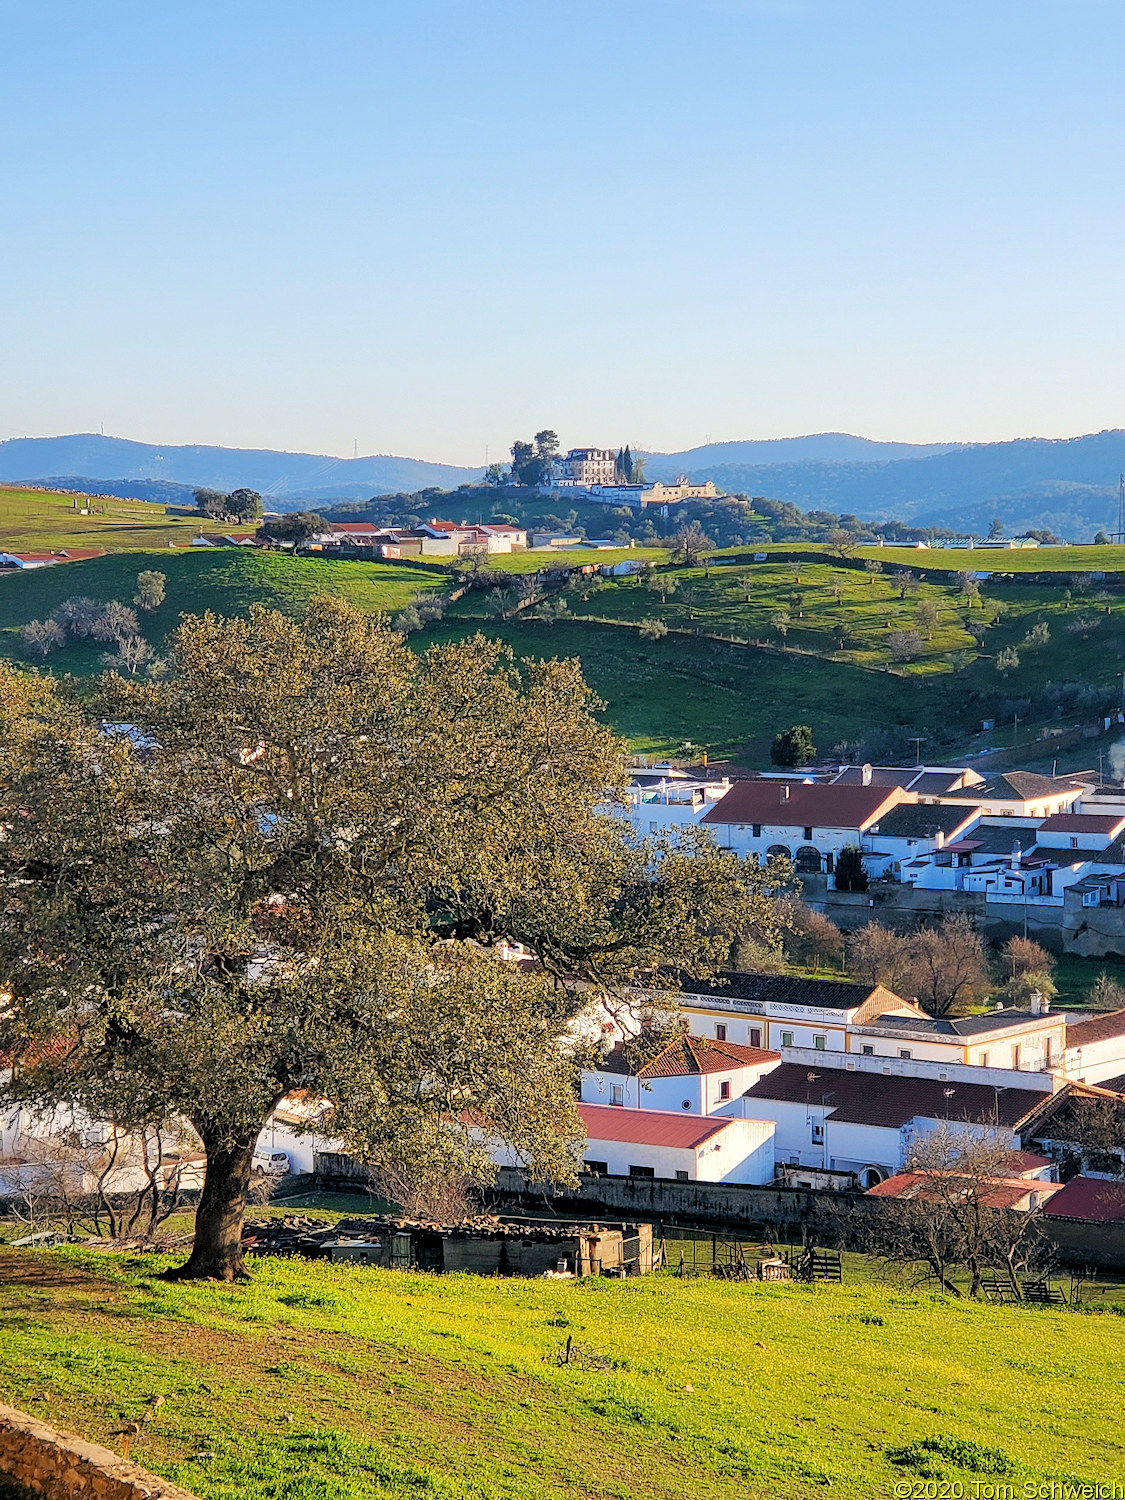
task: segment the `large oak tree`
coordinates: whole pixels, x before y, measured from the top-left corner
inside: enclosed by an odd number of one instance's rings
[[[603,809],[622,787],[622,747],[597,719],[576,662],[516,662],[500,645],[479,638],[414,654],[384,624],[334,600],[316,600],[301,621],[255,606],[248,619],[186,618],[172,642],[169,676],[156,682],[108,676],[86,690],[0,671],[1,972],[12,998],[0,1042],[22,1057],[7,1092],[36,1104],[64,1100],[126,1125],[186,1117],[203,1140],[208,1162],[191,1257],[180,1274],[234,1278],[244,1274],[239,1242],[255,1140],[272,1109],[294,1089],[332,1102],[331,1131],[374,1164],[415,1164],[428,1175],[487,1175],[484,1135],[504,1137],[542,1177],[572,1178],[580,1142],[567,1037],[580,1009],[658,967],[703,969],[726,961],[732,938],[767,908],[777,880],[696,838],[681,848],[642,841]],[[524,944],[536,962],[518,965],[496,956],[503,939]]]

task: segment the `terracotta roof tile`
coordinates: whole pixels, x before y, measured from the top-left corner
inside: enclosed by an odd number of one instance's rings
[[[735,782],[725,796],[699,820],[704,824],[762,824],[771,826],[832,828],[862,830],[875,820],[881,811],[894,805],[903,795],[898,787],[855,786],[824,784],[804,784],[796,773],[791,782],[775,779]]]
[[[1096,1015],[1088,1019],[1067,1025],[1066,1034],[1066,1046],[1071,1047],[1086,1046],[1101,1041],[1125,1035],[1125,1009],[1114,1012]]]

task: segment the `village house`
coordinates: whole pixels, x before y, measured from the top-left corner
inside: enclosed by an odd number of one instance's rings
[[[766,1072],[781,1063],[781,1053],[698,1036],[685,1035],[677,1038],[636,1071],[632,1070],[620,1045],[611,1050],[599,1068],[583,1071],[581,1095],[582,1102],[620,1107],[711,1114],[753,1085]]]
[[[963,1179],[965,1196],[972,1192],[985,1207],[1029,1213],[1037,1211],[1064,1189],[1054,1178],[1054,1165],[1049,1159],[1030,1152],[1014,1152],[1005,1175],[990,1176],[980,1181]],[[935,1180],[938,1174],[931,1171],[909,1171],[892,1176],[866,1190],[869,1197],[923,1202],[936,1199]],[[948,1197],[951,1183],[956,1193],[958,1181],[956,1171],[943,1174],[942,1193]]]
[[[596,1175],[615,1175],[685,1181],[766,1184],[774,1179],[773,1125],[769,1120],[720,1116],[704,1116],[675,1112],[581,1103],[578,1110],[587,1133],[584,1160],[585,1170]]]
[[[734,782],[723,798],[699,818],[700,823],[711,830],[719,845],[743,856],[754,855],[764,859],[776,854],[791,858],[798,873],[832,873],[842,848],[870,846],[866,836],[894,806],[910,799],[900,786],[840,785],[805,782],[796,774],[783,780],[767,778]]]
[[[904,1170],[917,1137],[946,1125],[964,1127],[977,1139],[987,1139],[1013,1151],[1021,1149],[1019,1126],[1043,1102],[1043,1093],[1032,1086],[1023,1088],[856,1071],[785,1063],[763,1076],[734,1106],[739,1117],[774,1122],[776,1162],[854,1173],[864,1189]]]

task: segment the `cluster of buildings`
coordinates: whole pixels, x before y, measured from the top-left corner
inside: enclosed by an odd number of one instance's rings
[[[604,448],[574,448],[553,464],[551,474],[542,487],[545,492],[580,492],[582,496],[614,506],[626,506],[640,510],[648,506],[664,506],[688,500],[720,498],[722,493],[711,480],[693,484],[683,475],[673,483],[653,482],[625,482],[619,470],[617,452]]]
[[[720,846],[744,856],[786,855],[806,885],[804,899],[853,925],[877,905],[885,914],[964,909],[975,917],[1037,932],[1056,946],[1092,955],[1125,950],[1125,788],[1100,786],[1079,777],[1052,777],[1016,770],[983,775],[969,767],[874,767],[866,765],[760,775],[738,779],[699,776],[666,765],[634,772],[626,812],[641,833],[658,835],[694,823],[707,828]],[[870,885],[863,902],[849,907],[835,889],[836,865],[844,847],[858,850]]]
[[[1125,1172],[1125,1136],[1112,1156],[1083,1143],[1075,1112],[1083,1100],[1108,1101],[1125,1112],[1125,1011],[1083,1016],[1054,1012],[1044,999],[1025,1011],[998,1007],[982,1015],[937,1020],[886,987],[782,975],[729,973],[710,983],[684,978],[679,1003],[689,1028],[641,1066],[629,1065],[630,1045],[615,1020],[605,1020],[607,1050],[600,1064],[583,1073],[580,1110],[588,1135],[585,1164],[588,1173],[683,1182],[861,1189],[885,1196],[917,1192],[919,1174],[908,1171],[918,1141],[931,1131],[966,1132],[1011,1156],[994,1189],[1006,1206],[1076,1217],[1125,1220],[1125,1192],[1106,1187]],[[1088,1212],[1095,1198],[1103,1205],[1098,1214]]]

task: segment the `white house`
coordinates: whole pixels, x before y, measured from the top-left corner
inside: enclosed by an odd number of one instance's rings
[[[587,1133],[584,1169],[597,1174],[690,1181],[766,1184],[774,1179],[773,1126],[768,1120],[691,1115],[645,1109],[630,1109],[583,1103],[578,1108]]]
[[[601,1067],[583,1073],[581,1092],[582,1102],[620,1107],[709,1114],[715,1112],[746,1091],[782,1059],[779,1052],[687,1035],[677,1038],[635,1073],[631,1071],[619,1046],[609,1052]]]
[[[871,847],[865,836],[894,806],[911,798],[900,786],[838,785],[805,781],[796,773],[784,779],[764,778],[734,782],[724,797],[699,820],[714,833],[719,844],[740,854],[767,857],[775,852],[792,858],[798,873],[833,872],[840,851],[846,846]]]
[[[696,1034],[753,1048],[764,1048],[785,1053],[792,1048],[807,1048],[819,1052],[847,1052],[851,1030],[888,1014],[925,1019],[920,1007],[882,986],[800,976],[729,972],[706,981],[683,975],[677,999]]]
[[[1094,1015],[1066,1026],[1064,1071],[1068,1078],[1078,1083],[1097,1084],[1125,1073],[1125,1009],[1114,1012]]]
[[[625,792],[625,813],[639,834],[658,836],[686,825],[699,823],[705,814],[725,797],[731,786],[729,779],[705,781],[678,777],[661,777],[657,782],[647,778],[641,782],[635,781]]]
[[[732,1107],[741,1117],[774,1121],[777,1163],[855,1172],[864,1188],[899,1172],[910,1158],[913,1139],[946,1123],[963,1125],[979,1137],[987,1137],[1016,1151],[1020,1146],[1019,1127],[1044,1101],[1043,1091],[857,1071],[785,1063],[767,1074]]]

